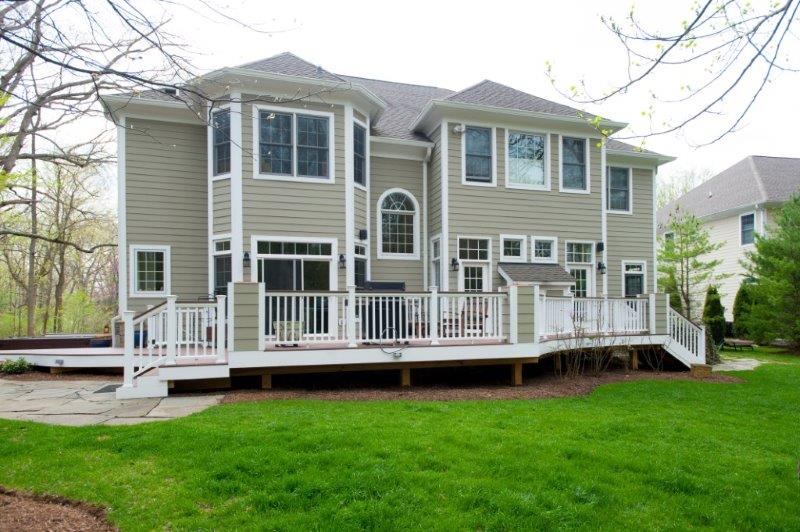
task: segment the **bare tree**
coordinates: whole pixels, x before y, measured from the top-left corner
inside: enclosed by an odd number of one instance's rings
[[[716,142],[738,129],[767,85],[779,74],[796,74],[800,69],[797,58],[784,52],[788,41],[796,41],[800,0],[781,0],[755,5],[749,2],[700,0],[692,3],[688,17],[663,30],[652,29],[653,24],[643,22],[635,8],[631,8],[624,22],[603,16],[602,21],[620,42],[627,58],[624,81],[605,88],[600,96],[582,80],[562,90],[556,81],[551,64],[546,67],[555,87],[565,96],[580,104],[599,104],[611,101],[637,90],[648,90],[652,104],[642,112],[650,119],[650,130],[642,134],[616,137],[641,139],[673,133],[704,119],[714,118],[720,121],[712,128],[705,124],[705,137],[696,145],[706,145]],[[730,115],[730,100],[735,97],[742,102]]]

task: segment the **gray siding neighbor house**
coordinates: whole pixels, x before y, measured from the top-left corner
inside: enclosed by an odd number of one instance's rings
[[[678,211],[692,213],[700,219],[709,233],[711,241],[722,244],[721,248],[708,256],[706,260],[722,260],[717,273],[728,276],[718,283],[727,322],[733,320],[732,310],[736,294],[746,275],[745,262],[747,252],[753,250],[755,234],[765,235],[774,221],[776,211],[795,194],[800,193],[800,158],[749,156],[659,209],[657,215],[658,230],[661,235],[667,233],[670,219]],[[701,289],[695,296],[702,306],[705,289]]]
[[[109,114],[119,126],[120,186],[120,309],[141,310],[171,294],[194,300],[225,292],[229,281],[259,281],[274,289],[335,291],[379,281],[403,282],[407,291],[495,291],[508,283],[499,263],[556,264],[576,279],[574,286],[552,285],[549,290],[573,289],[578,296],[633,296],[655,291],[653,183],[659,165],[672,159],[613,140],[604,141],[587,113],[486,80],[461,91],[337,75],[288,53],[207,74],[186,90],[105,97]],[[601,128],[617,132],[626,124],[602,119]]]

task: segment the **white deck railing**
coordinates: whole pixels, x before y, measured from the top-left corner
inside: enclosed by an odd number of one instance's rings
[[[177,363],[183,358],[211,358],[224,361],[226,345],[225,310],[225,296],[217,296],[216,301],[178,302],[176,296],[169,296],[165,302],[138,315],[131,311],[123,312],[124,332],[124,385],[131,386],[135,378],[160,365]]]
[[[507,298],[506,293],[426,292],[357,292],[352,289],[346,292],[270,292],[265,295],[265,320],[263,331],[267,347],[297,347],[307,345],[340,344],[352,347],[393,343],[425,343],[434,345],[441,341],[501,341],[505,339],[503,328],[503,305]]]
[[[682,348],[685,350],[684,356],[694,363],[705,363],[706,359],[706,332],[704,327],[698,326],[673,309],[668,307],[667,312],[667,327],[670,338]]]
[[[632,298],[615,299],[601,298],[541,297],[539,303],[543,318],[540,322],[539,337],[546,337],[611,334],[640,334],[649,330],[648,306],[650,302],[646,299]]]

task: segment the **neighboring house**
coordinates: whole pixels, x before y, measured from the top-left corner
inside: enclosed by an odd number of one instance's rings
[[[658,210],[659,234],[668,233],[669,218],[677,209],[693,214],[701,220],[708,231],[712,242],[724,244],[721,248],[706,258],[710,260],[722,260],[716,273],[729,276],[720,282],[719,288],[727,322],[733,320],[732,310],[737,291],[746,274],[745,268],[742,264],[747,252],[753,249],[755,234],[766,234],[777,210],[796,193],[800,190],[800,158],[749,156]],[[704,291],[696,296],[702,306],[704,299]]]
[[[223,339],[227,322],[227,350],[209,375],[226,376],[243,368],[385,363],[397,359],[427,363],[448,360],[513,359],[519,364],[564,347],[562,331],[576,329],[575,320],[592,320],[592,331],[620,333],[614,342],[674,346],[693,338],[676,356],[686,364],[704,360],[698,329],[689,328],[677,343],[668,341],[666,302],[656,305],[656,285],[654,185],[657,168],[672,158],[615,141],[602,142],[598,127],[614,133],[627,124],[594,116],[487,80],[460,91],[334,74],[287,53],[244,65],[216,70],[182,89],[103,97],[107,112],[119,128],[119,310],[141,313],[134,321],[138,339],[148,337],[147,358],[137,358],[135,376],[147,375],[154,349],[199,349],[212,329]],[[215,319],[223,313],[201,301],[227,293],[227,321]],[[156,393],[163,393],[176,368],[160,367]],[[380,344],[392,340],[407,345],[406,351],[388,358]],[[587,303],[555,297],[573,294]],[[616,301],[589,298],[634,298]]]

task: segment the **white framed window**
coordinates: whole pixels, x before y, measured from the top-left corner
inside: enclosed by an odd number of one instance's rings
[[[593,250],[594,246],[593,242],[582,242],[572,241],[570,242],[566,242],[565,253],[566,253],[565,262],[575,264],[593,264]]]
[[[130,280],[130,297],[164,297],[170,294],[171,286],[171,269],[170,246],[160,245],[147,245],[139,244],[130,246],[130,262],[132,266]]]
[[[560,191],[572,193],[590,193],[590,174],[589,170],[590,166],[589,155],[589,139],[576,137],[560,136]]]
[[[558,237],[531,236],[531,260],[535,263],[558,263]]]
[[[572,274],[575,282],[572,288],[573,295],[576,297],[591,297],[594,293],[594,242],[588,241],[569,241],[565,243],[565,261],[567,271]]]
[[[377,203],[377,211],[380,215],[376,217],[376,231],[378,242],[378,259],[419,260],[419,233],[420,229],[419,214],[419,205],[415,197],[405,189],[393,188],[385,191],[380,197]]]
[[[339,271],[338,264],[338,239],[288,235],[251,235],[250,253],[254,263],[251,269],[250,278],[251,282],[267,282],[267,289],[286,290],[336,290],[338,286]]]
[[[506,188],[514,188],[536,190],[550,190],[549,137],[548,133],[541,133],[517,131],[506,129],[506,161],[505,166]]]
[[[491,238],[481,237],[458,236],[458,256],[460,261],[474,261],[487,262],[491,261]]]
[[[740,223],[740,246],[746,246],[754,244],[755,238],[755,212],[751,212],[740,215],[739,219]]]
[[[647,272],[646,261],[622,261],[621,265],[622,279],[622,292],[624,297],[635,297],[645,293],[647,284]]]
[[[367,270],[368,266],[367,249],[365,243],[356,243],[354,246],[354,283],[357,288],[364,288],[368,279]]]
[[[213,256],[213,264],[214,268],[213,275],[213,291],[214,295],[227,295],[228,284],[232,279],[232,264],[231,245],[230,238],[226,237],[218,237],[214,239]]]
[[[271,179],[292,181],[333,183],[335,174],[334,155],[335,151],[334,134],[334,113],[303,109],[275,108],[253,105],[253,149],[255,154],[253,176],[258,179]]]
[[[230,174],[231,168],[231,117],[229,108],[224,108],[213,111],[211,115],[212,135],[212,175],[215,177]]]
[[[607,211],[611,213],[632,214],[632,168],[607,166],[606,193]]]
[[[527,262],[527,237],[524,235],[500,235],[500,249],[501,261],[510,262]]]
[[[441,236],[438,235],[431,238],[430,243],[431,254],[430,255],[430,261],[431,265],[430,270],[430,285],[440,288],[442,280],[442,271]]]
[[[353,124],[354,131],[353,138],[354,166],[354,183],[366,188],[367,178],[367,162],[366,152],[367,142],[366,125],[354,119]]]
[[[462,137],[462,183],[471,185],[484,186],[496,186],[496,131],[494,127],[471,125],[465,125]]]

